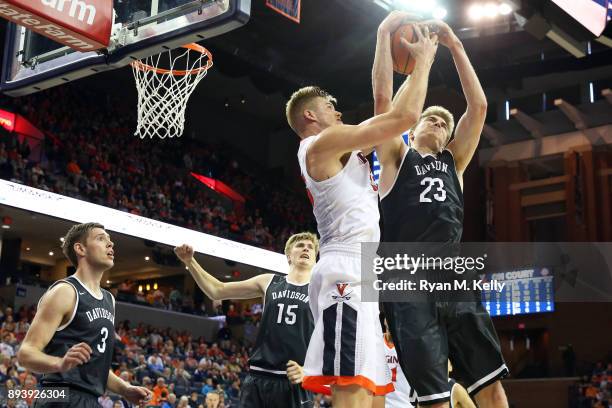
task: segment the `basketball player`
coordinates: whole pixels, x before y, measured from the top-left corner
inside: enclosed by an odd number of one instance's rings
[[[373,395],[383,395],[392,390],[390,372],[385,363],[378,312],[378,304],[361,302],[360,269],[360,242],[378,242],[380,237],[377,194],[369,164],[363,153],[404,131],[416,123],[420,111],[414,109],[416,99],[426,92],[429,73],[437,48],[437,37],[431,38],[426,26],[417,35],[418,41],[412,44],[403,42],[416,60],[416,67],[410,79],[410,92],[400,91],[397,96],[398,102],[390,111],[354,126],[344,124],[334,106],[335,99],[321,88],[310,86],[296,91],[287,103],[286,112],[288,123],[301,140],[298,153],[299,165],[311,200],[321,239],[321,257],[314,269],[309,291],[315,327],[305,358],[303,388],[324,393],[330,386],[334,408],[372,406]],[[377,41],[389,43],[393,32],[407,20],[408,14],[393,12],[380,24]]]
[[[463,225],[463,207],[462,176],[476,149],[486,116],[487,100],[475,72],[460,41],[446,24],[440,21],[429,21],[429,25],[437,32],[441,43],[450,50],[466,97],[467,109],[458,122],[454,140],[450,141],[454,125],[453,115],[442,107],[431,107],[425,110],[410,135],[411,147],[405,145],[400,135],[376,147],[382,169],[379,190],[383,220],[383,242],[437,242],[456,243],[460,241]],[[500,345],[489,315],[475,295],[473,302],[385,302],[383,306],[400,360],[401,366],[410,384],[417,392],[419,405],[447,407],[450,396],[447,369],[447,359],[452,360],[458,378],[469,385],[467,389],[481,408],[507,407],[507,401],[499,379],[505,376],[508,371],[501,354]],[[378,43],[375,73],[373,80],[376,113],[383,116],[401,102],[398,96],[392,102],[392,62],[388,42]],[[421,108],[423,99],[418,101]]]
[[[102,275],[114,265],[113,243],[101,224],[95,223],[86,223],[73,226],[66,235],[62,247],[63,253],[77,269],[73,275],[55,282],[40,299],[36,314],[18,353],[18,362],[31,371],[43,374],[41,383],[44,388],[68,387],[67,404],[61,407],[99,407],[98,398],[108,390],[118,394],[134,404],[147,402],[152,394],[144,387],[132,386],[114,374],[110,369],[115,337],[114,323],[115,313],[115,301],[111,293],[99,287]],[[40,407],[59,405],[43,399],[38,399],[33,406]]]
[[[312,269],[316,261],[319,246],[317,237],[313,233],[303,232],[289,237],[284,250],[289,263],[289,275],[263,274],[241,282],[221,282],[205,271],[193,257],[193,249],[186,244],[175,248],[176,255],[188,268],[198,285],[207,296],[214,300],[264,298],[264,309],[253,353],[249,360],[249,373],[242,384],[240,395],[240,408],[307,408],[313,406],[313,395],[298,385],[302,378],[300,366],[303,362],[314,325],[308,302],[308,289]]]

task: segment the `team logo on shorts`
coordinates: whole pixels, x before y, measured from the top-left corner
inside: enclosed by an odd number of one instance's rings
[[[351,297],[350,295],[354,292],[353,291],[349,289],[349,283],[336,283],[337,291],[335,294],[332,294],[332,299],[338,302],[348,301],[352,298]]]

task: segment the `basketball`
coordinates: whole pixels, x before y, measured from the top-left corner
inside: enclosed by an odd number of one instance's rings
[[[415,64],[415,59],[411,57],[409,50],[401,44],[401,39],[403,38],[410,42],[415,42],[414,26],[411,24],[407,24],[398,28],[393,35],[392,40],[391,49],[393,61],[393,68],[395,72],[406,75],[412,74]]]

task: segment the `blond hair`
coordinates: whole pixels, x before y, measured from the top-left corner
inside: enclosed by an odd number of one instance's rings
[[[448,127],[449,140],[452,135],[455,125],[454,117],[452,113],[445,108],[441,106],[434,105],[429,107],[423,111],[417,123],[414,127],[415,129],[419,125],[421,121],[430,116],[436,115],[442,118],[446,123]]]
[[[336,99],[323,89],[317,86],[306,86],[294,92],[286,105],[286,117],[289,125],[295,132],[299,134],[298,127],[304,109],[314,98],[321,97],[327,100],[335,103]]]
[[[285,247],[284,251],[286,256],[289,256],[289,253],[295,243],[299,241],[305,240],[309,240],[314,244],[315,256],[317,256],[319,249],[319,243],[318,239],[316,235],[310,232],[301,232],[291,236],[287,241]]]

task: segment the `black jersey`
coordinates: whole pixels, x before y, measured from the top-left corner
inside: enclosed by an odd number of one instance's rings
[[[436,242],[455,243],[460,241],[463,224],[463,196],[452,154],[449,150],[444,150],[436,156],[430,155],[421,156],[419,152],[412,148],[408,148],[398,171],[396,180],[390,191],[381,200],[381,206],[383,222],[383,242]]]
[[[296,361],[300,366],[304,364],[308,344],[314,328],[314,321],[309,307],[308,284],[296,285],[288,282],[286,276],[275,275],[272,279],[266,291],[264,301],[264,309],[253,353],[249,361],[250,369],[254,372],[263,372],[286,376],[286,365],[289,360]]]
[[[51,373],[43,375],[42,383],[46,385],[57,383],[75,387],[100,396],[105,392],[113,353],[115,337],[114,325],[115,305],[114,299],[110,292],[102,289],[102,299],[96,297],[73,275],[55,283],[52,287],[61,282],[65,282],[73,286],[77,295],[76,303],[71,320],[65,325],[58,329],[44,350],[47,354],[59,357],[63,357],[70,348],[78,343],[85,342],[91,347],[92,353],[88,362],[63,373]]]

